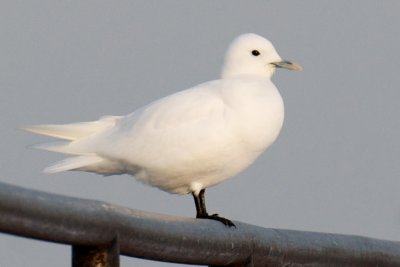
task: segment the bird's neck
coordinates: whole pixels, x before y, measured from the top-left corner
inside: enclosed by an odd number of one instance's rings
[[[261,79],[271,79],[275,72],[275,68],[270,66],[262,67],[258,66],[252,67],[248,67],[238,66],[235,64],[225,64],[221,74],[221,78],[224,79],[246,78]]]

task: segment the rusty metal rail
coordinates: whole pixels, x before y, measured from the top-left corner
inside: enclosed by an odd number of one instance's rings
[[[0,183],[0,232],[47,241],[72,245],[73,266],[104,266],[115,267],[119,265],[119,254],[136,257],[161,261],[216,266],[386,266],[400,266],[400,242],[386,241],[364,237],[277,229],[267,229],[235,221],[237,228],[229,228],[216,221],[203,220],[163,215],[130,209],[103,202],[63,196],[37,191]]]

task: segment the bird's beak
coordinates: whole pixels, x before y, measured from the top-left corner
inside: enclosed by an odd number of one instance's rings
[[[278,68],[285,68],[285,69],[298,71],[304,69],[301,66],[295,63],[293,63],[289,61],[283,60],[283,61],[271,63],[273,65]]]

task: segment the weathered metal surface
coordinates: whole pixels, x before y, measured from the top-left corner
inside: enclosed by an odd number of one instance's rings
[[[256,266],[400,266],[400,242],[386,241],[363,237],[289,230],[267,229],[235,221],[237,228],[229,228],[216,221],[177,217],[144,212],[98,201],[81,199],[51,194],[0,183],[0,232],[76,246],[108,246],[117,236],[119,237],[120,253],[124,255],[156,260],[180,263],[212,265],[217,266],[238,266],[250,263]]]

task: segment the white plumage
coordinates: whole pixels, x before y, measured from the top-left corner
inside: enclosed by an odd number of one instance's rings
[[[237,174],[248,166],[275,141],[280,131],[284,117],[284,107],[280,94],[270,79],[277,67],[299,70],[300,66],[281,59],[270,42],[257,34],[245,34],[238,37],[229,48],[226,56],[221,79],[204,83],[189,89],[178,92],[149,104],[126,116],[114,116],[104,117],[97,121],[60,125],[41,125],[24,128],[29,131],[58,138],[66,141],[38,146],[40,148],[61,153],[70,154],[70,157],[46,169],[50,173],[72,170],[86,171],[107,175],[127,173],[131,174],[141,181],[169,192],[181,194],[192,193],[197,197],[201,190],[219,183]]]

